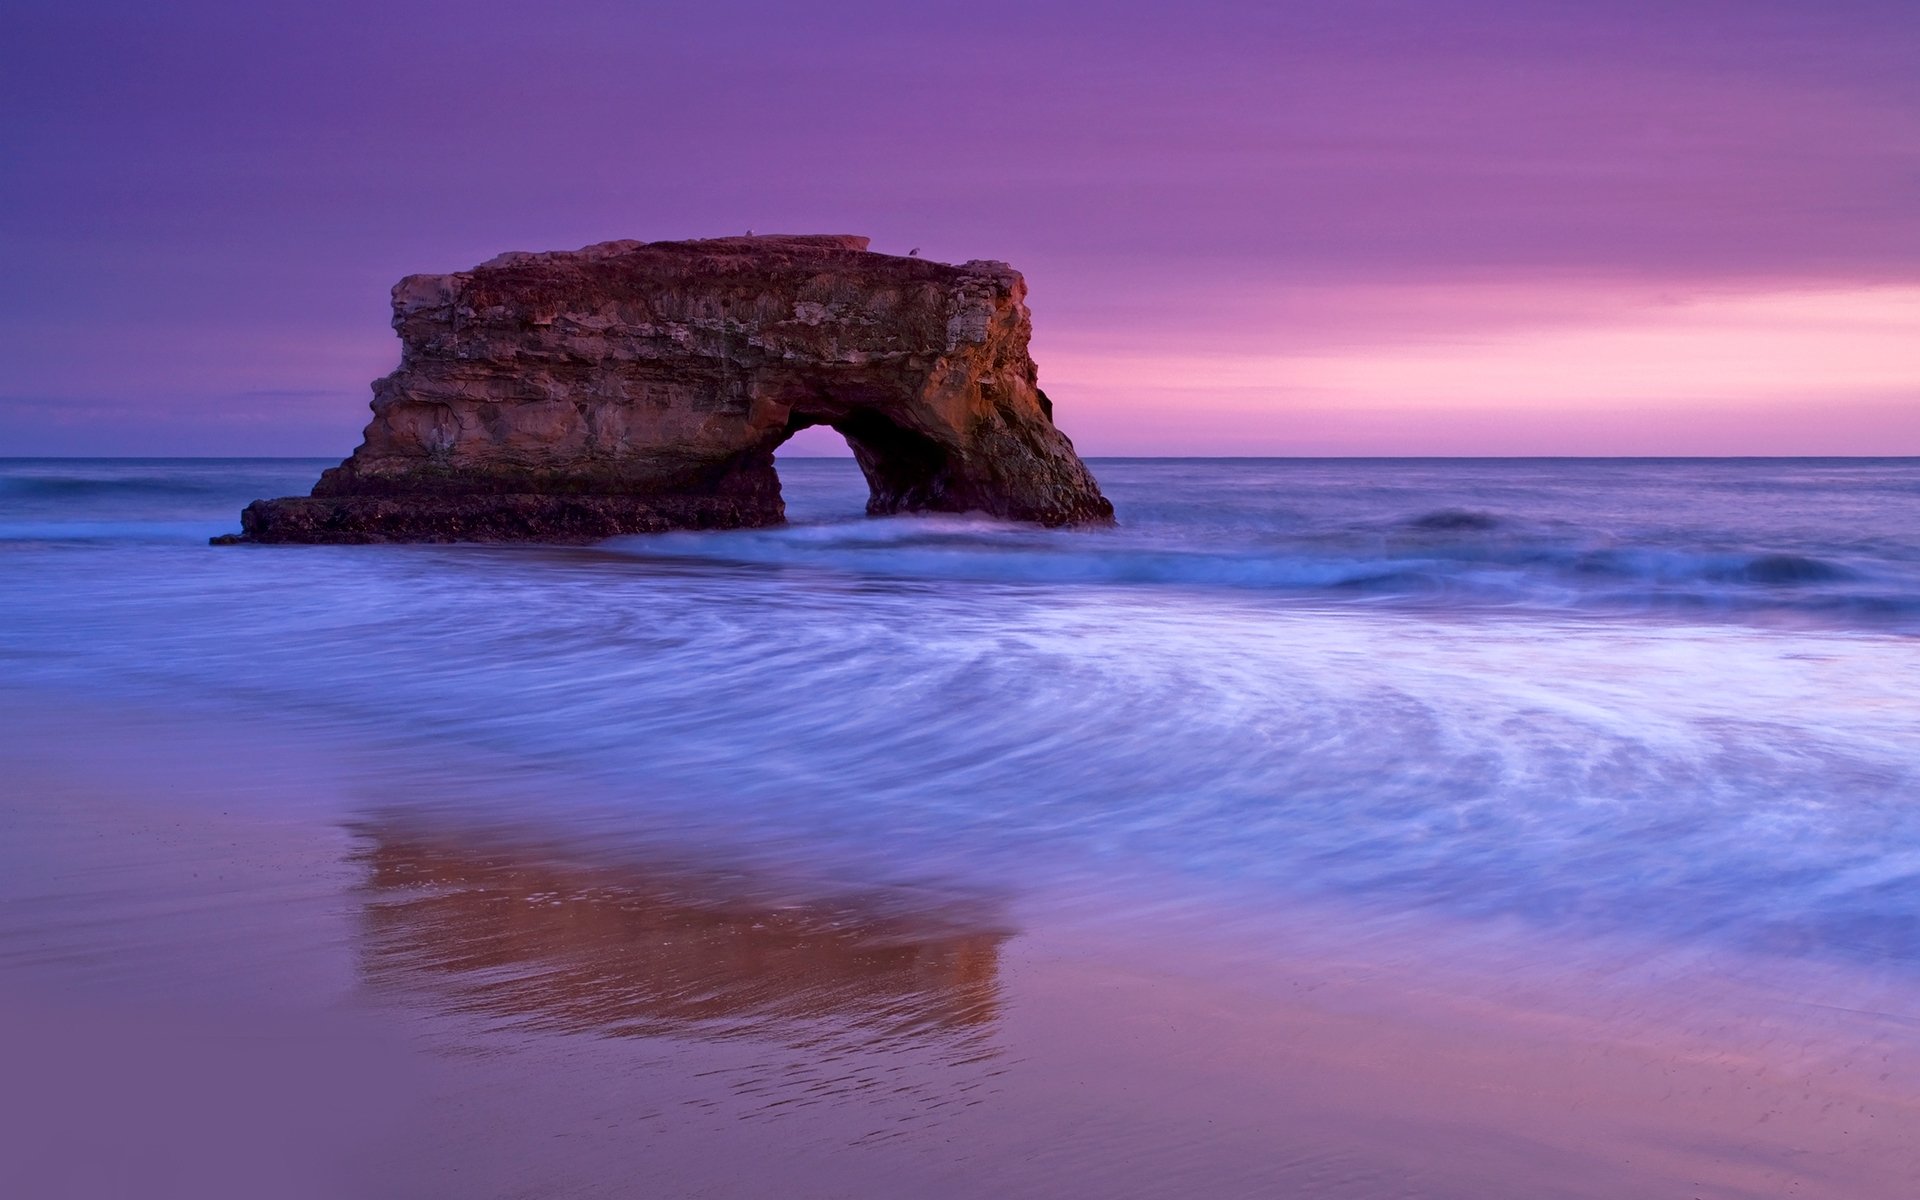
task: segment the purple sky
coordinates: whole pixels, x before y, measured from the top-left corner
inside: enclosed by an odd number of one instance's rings
[[[345,454],[365,420],[366,383],[396,361],[386,290],[402,273],[462,269],[503,250],[758,231],[865,233],[884,251],[1008,259],[1028,274],[1043,384],[1086,453],[1920,453],[1920,3],[1481,0],[1232,4],[646,4],[69,2],[10,5],[0,20],[0,360],[0,454]]]

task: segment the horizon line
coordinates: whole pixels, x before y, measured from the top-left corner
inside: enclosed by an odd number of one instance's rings
[[[1163,461],[1614,461],[1867,461],[1920,460],[1920,454],[1858,454],[1489,454],[1357,454],[1081,455],[1086,462]],[[68,454],[64,455],[0,455],[0,462],[122,461],[344,461],[337,455],[191,455]],[[852,454],[775,455],[790,461],[854,461]]]

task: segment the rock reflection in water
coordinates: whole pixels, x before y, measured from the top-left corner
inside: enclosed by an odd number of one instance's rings
[[[448,832],[400,823],[358,825],[357,860],[365,869],[363,973],[376,988],[423,994],[435,1008],[508,1021],[517,1027],[623,1036],[773,1037],[793,1045],[852,1038],[862,1044],[932,1041],[964,1054],[980,1054],[997,1009],[997,959],[1008,934],[989,900],[906,889],[873,889],[824,895],[744,872],[582,857],[529,840]]]

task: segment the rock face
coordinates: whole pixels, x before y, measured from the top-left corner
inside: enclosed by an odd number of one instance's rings
[[[977,261],[957,266],[869,252],[865,237],[763,236],[680,242],[611,242],[572,252],[504,254],[468,272],[405,277],[393,290],[393,323],[404,345],[399,370],[374,383],[373,418],[352,457],[324,473],[309,497],[257,501],[241,517],[245,541],[576,540],[663,529],[762,526],[785,520],[773,451],[797,430],[825,423],[845,435],[870,486],[869,513],[971,511],[1052,525],[1107,522],[1113,513],[1036,386],[1024,279],[1005,263]]]

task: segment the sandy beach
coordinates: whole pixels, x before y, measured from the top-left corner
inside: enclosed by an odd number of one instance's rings
[[[1818,986],[1857,1003],[1821,1007],[1787,996],[1765,963],[1743,981],[1738,957],[1688,966],[1593,956],[1566,963],[1526,939],[1369,922],[1327,907],[1264,913],[1256,921],[1177,903],[1111,920],[1096,903],[810,876],[805,862],[727,861],[696,845],[609,852],[535,819],[462,824],[445,804],[370,804],[394,765],[347,747],[278,739],[264,720],[244,740],[181,715],[102,707],[6,692],[4,918],[0,931],[10,1191],[20,1195],[499,1197],[851,1195],[1473,1197],[1906,1197],[1920,1170],[1912,998],[1828,972]],[[67,747],[79,727],[111,752],[77,757]]]

